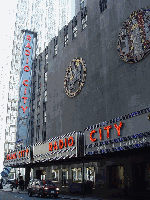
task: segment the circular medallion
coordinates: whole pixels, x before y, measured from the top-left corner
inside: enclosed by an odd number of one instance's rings
[[[66,75],[64,81],[64,85],[65,93],[70,97],[74,97],[79,94],[82,89],[83,86],[85,82],[86,76],[86,65],[85,61],[81,58],[74,58],[70,63],[70,64],[66,70]]]
[[[150,51],[150,8],[142,8],[137,11],[133,12],[123,24],[123,26],[119,34],[117,48],[120,58],[126,62],[130,63],[134,63],[139,61],[143,59]]]

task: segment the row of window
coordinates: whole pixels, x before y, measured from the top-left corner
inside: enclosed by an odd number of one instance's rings
[[[72,171],[72,182],[77,183],[81,183],[82,181],[82,168],[73,168]],[[90,181],[93,182],[94,185],[95,179],[95,171],[94,167],[87,167],[86,166],[85,171],[86,176],[84,177],[86,181]],[[68,169],[63,169],[62,172],[62,186],[68,186]],[[59,181],[59,170],[52,170],[52,181],[60,182]]]
[[[77,36],[77,20],[75,16],[72,22],[72,39],[76,38]],[[64,29],[64,46],[65,48],[68,44],[68,26],[65,26]],[[81,19],[83,20],[81,20],[82,26],[82,30],[84,30],[87,26],[87,14],[83,15],[82,15]],[[54,39],[54,56],[56,56],[58,51],[58,39]]]

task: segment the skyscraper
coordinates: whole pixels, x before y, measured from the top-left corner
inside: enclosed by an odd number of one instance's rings
[[[46,1],[40,0],[18,0],[16,18],[14,35],[12,55],[11,69],[10,74],[9,89],[7,109],[6,125],[5,136],[5,143],[4,148],[5,154],[10,149],[14,149],[16,139],[17,125],[17,112],[19,93],[20,74],[21,66],[22,47],[23,43],[23,36],[21,32],[24,29],[32,31],[37,32],[37,43],[36,48],[37,46],[36,53],[39,54],[47,46],[49,41],[54,37],[63,26],[69,22],[74,15],[71,11],[72,4],[74,0],[70,1],[71,0],[44,0]]]

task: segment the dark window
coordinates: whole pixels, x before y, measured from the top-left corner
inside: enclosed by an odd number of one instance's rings
[[[40,114],[38,114],[37,117],[37,126],[41,125],[40,124]]]
[[[85,6],[84,8],[81,12],[81,18],[82,30],[84,30],[87,26],[87,10]]]
[[[100,0],[99,2],[100,12],[102,13],[107,7],[107,0]]]
[[[72,38],[73,40],[76,36],[77,38],[77,20],[75,16],[72,21]]]
[[[68,26],[65,26],[64,29],[64,47],[68,45]]]
[[[44,131],[43,134],[43,141],[47,140],[46,139],[46,131]]]
[[[44,75],[44,82],[47,83],[47,72],[45,72]]]
[[[38,88],[42,87],[41,86],[41,76],[38,76]]]
[[[87,14],[82,20],[82,30],[84,30],[87,26]]]
[[[45,64],[49,63],[48,62],[48,52],[45,56]]]
[[[84,0],[80,0],[80,9],[81,11],[84,7]]]
[[[58,52],[58,38],[57,36],[54,40],[54,56],[56,56]]]
[[[44,111],[43,114],[43,122],[46,123],[46,111]]]

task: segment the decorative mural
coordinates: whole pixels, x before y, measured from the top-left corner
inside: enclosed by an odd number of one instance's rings
[[[132,12],[132,13],[123,24],[123,26],[119,34],[118,39],[117,49],[120,57],[123,61],[130,63],[134,63],[139,61],[149,54],[150,50],[150,8],[142,8],[137,11]]]
[[[64,87],[66,95],[70,97],[74,97],[80,93],[82,89],[85,82],[87,70],[85,61],[81,58],[74,58],[70,63],[70,64],[66,70],[66,75],[64,81]]]

